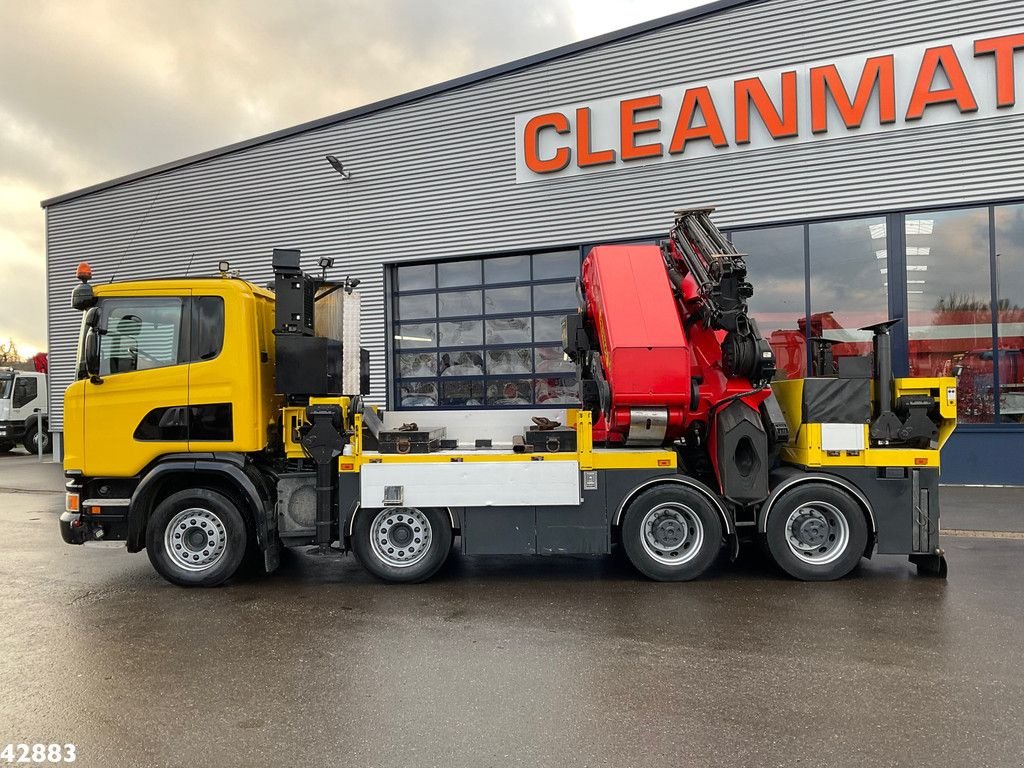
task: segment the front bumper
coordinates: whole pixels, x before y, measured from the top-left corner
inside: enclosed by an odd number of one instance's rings
[[[81,545],[89,538],[88,529],[82,519],[82,515],[77,512],[72,512],[64,511],[59,518],[59,523],[61,536],[65,543],[72,544]]]
[[[24,423],[20,422],[0,421],[0,441],[13,442],[20,442],[24,436]]]

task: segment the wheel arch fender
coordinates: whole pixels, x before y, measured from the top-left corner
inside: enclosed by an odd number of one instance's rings
[[[845,479],[835,475],[819,472],[806,472],[794,471],[774,477],[777,482],[759,512],[757,520],[757,531],[762,534],[766,532],[768,518],[778,499],[789,490],[811,483],[820,483],[836,487],[849,493],[857,503],[865,516],[869,529],[867,552],[872,549],[877,530],[875,515],[870,503],[865,495],[853,484]]]
[[[731,515],[723,502],[712,489],[700,481],[686,476],[663,476],[647,480],[632,488],[625,496],[617,508],[612,520],[612,527],[620,527],[626,509],[632,501],[644,491],[663,485],[673,484],[688,487],[707,499],[720,516],[725,536],[735,536],[735,525]]]
[[[213,491],[226,486],[243,502],[240,510],[246,520],[252,527],[261,550],[265,550],[272,543],[270,533],[270,517],[273,512],[272,501],[262,493],[241,455],[207,455],[202,458],[178,457],[159,461],[145,473],[132,495],[128,511],[127,549],[131,552],[141,551],[145,546],[145,532],[148,519],[168,482],[189,475],[189,482],[185,487],[203,487],[203,478],[210,480]]]
[[[346,539],[351,539],[354,531],[354,524],[357,517],[361,512],[370,511],[377,511],[381,508],[369,507],[362,507],[357,502],[352,505],[346,514],[343,510],[342,525],[342,529],[345,533]],[[460,529],[460,516],[456,514],[456,510],[450,507],[435,507],[446,512],[451,523],[453,534]]]

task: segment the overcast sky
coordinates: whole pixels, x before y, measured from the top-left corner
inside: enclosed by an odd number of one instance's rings
[[[23,355],[45,348],[44,221],[40,200],[145,168],[425,86],[548,49],[702,4],[702,0],[261,0],[68,0],[64,2],[0,0],[0,341],[12,336]]]

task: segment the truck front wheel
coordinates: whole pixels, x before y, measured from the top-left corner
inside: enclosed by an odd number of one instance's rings
[[[807,581],[821,581],[838,579],[848,574],[859,562],[867,546],[868,528],[864,514],[856,500],[842,489],[822,483],[805,483],[784,491],[770,509],[765,534],[767,547],[772,557],[781,569],[795,578]]]
[[[150,560],[157,572],[167,580],[180,586],[218,586],[235,574],[245,555],[247,541],[245,521],[235,503],[219,492],[202,488],[181,491],[170,495],[158,504],[148,521],[146,535],[146,549]]]
[[[38,425],[29,428],[26,432],[23,441],[23,445],[27,451],[34,454],[39,452],[38,442],[42,440],[42,453],[49,454],[52,449],[51,437],[48,431],[39,429]]]
[[[363,509],[358,514],[353,527],[352,547],[360,562],[371,573],[384,581],[412,583],[426,580],[438,571],[450,553],[453,535],[448,513],[442,509],[393,507],[381,510]]]
[[[660,581],[687,581],[699,577],[713,564],[720,550],[724,537],[720,516],[707,499],[694,490],[674,484],[652,488],[642,493],[631,502],[624,517],[621,530],[623,548],[635,568],[649,578]]]

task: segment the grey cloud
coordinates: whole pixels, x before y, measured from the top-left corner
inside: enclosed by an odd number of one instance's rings
[[[111,2],[99,0],[71,2],[11,2],[0,4],[0,145],[0,202],[15,194],[32,199],[0,212],[0,333],[39,346],[45,343],[43,281],[43,213],[36,207],[40,199],[454,77],[569,42],[574,34],[566,0],[432,0],[309,0],[292,3],[269,0]]]

